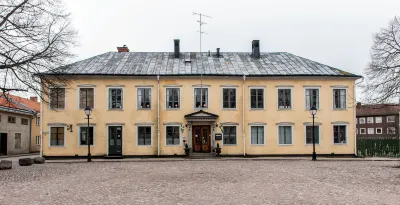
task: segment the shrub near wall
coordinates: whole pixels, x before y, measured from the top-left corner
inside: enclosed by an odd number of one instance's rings
[[[399,139],[371,138],[359,138],[358,136],[357,141],[357,155],[361,157],[398,157],[400,156],[399,149]]]

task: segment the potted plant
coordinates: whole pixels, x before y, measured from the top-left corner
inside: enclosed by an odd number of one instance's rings
[[[185,145],[185,148],[184,148],[186,156],[189,156],[190,148],[189,149],[187,142]]]
[[[218,156],[219,158],[221,151],[221,147],[220,149],[219,143],[217,143],[217,147],[215,149],[217,158]]]

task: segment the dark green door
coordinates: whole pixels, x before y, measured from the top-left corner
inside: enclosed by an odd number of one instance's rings
[[[108,135],[109,133],[109,155],[122,155],[122,126],[109,126]]]

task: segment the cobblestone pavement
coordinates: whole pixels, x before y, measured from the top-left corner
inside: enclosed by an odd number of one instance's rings
[[[22,167],[15,164],[12,170],[0,171],[0,204],[133,204],[308,204],[399,204],[400,198],[400,169],[392,167],[399,166],[399,162],[331,161],[249,161],[216,161],[182,161],[160,162],[110,162],[78,163],[50,163],[28,167]]]

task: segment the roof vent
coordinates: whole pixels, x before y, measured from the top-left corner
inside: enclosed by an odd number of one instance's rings
[[[118,52],[129,52],[129,48],[125,45],[121,46],[123,47],[117,47]]]
[[[252,43],[252,57],[255,58],[259,59],[260,57],[260,45],[259,40],[253,40]]]
[[[191,61],[190,53],[185,53],[185,59],[184,60],[186,64],[187,62],[190,63]]]
[[[219,57],[220,57],[220,48],[215,49],[217,50],[216,56]]]
[[[175,58],[179,58],[180,52],[180,40],[178,39],[174,39],[174,56]]]

